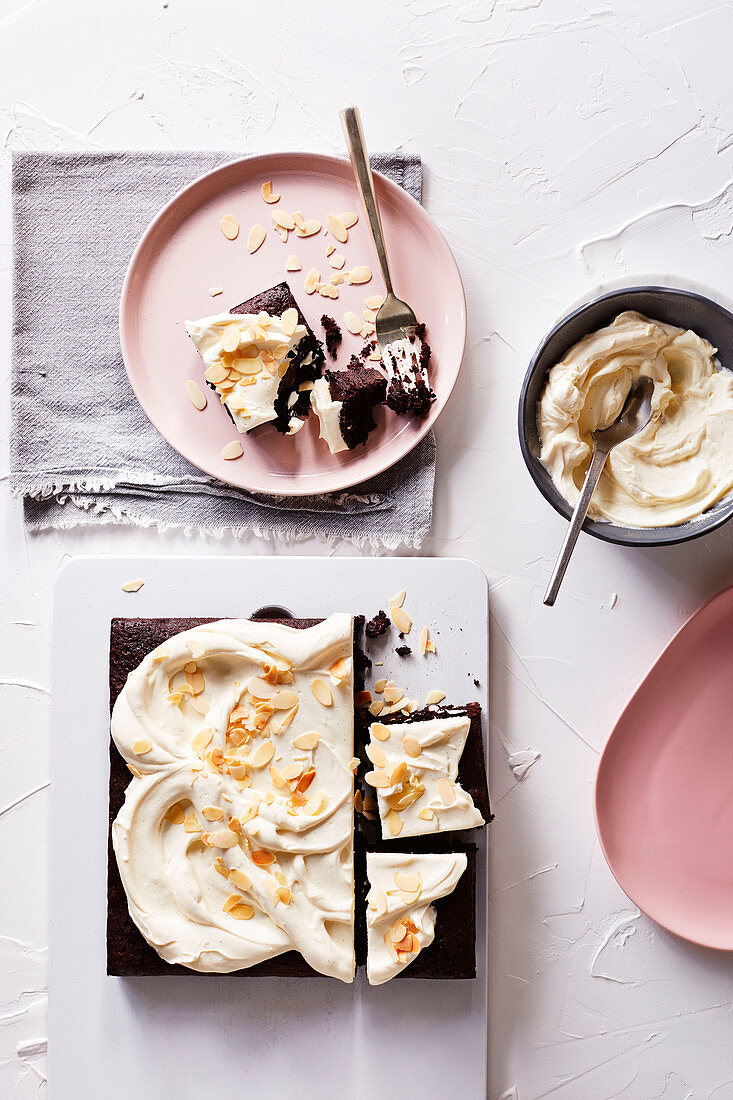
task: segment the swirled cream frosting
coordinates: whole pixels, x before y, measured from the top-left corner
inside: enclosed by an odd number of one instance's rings
[[[580,340],[551,370],[539,405],[540,457],[561,494],[572,505],[576,504],[592,455],[591,433],[612,423],[619,415],[634,379],[645,374],[654,380],[652,420],[642,432],[611,450],[590,504],[590,516],[626,526],[655,527],[681,524],[700,515],[733,488],[733,371],[715,368],[716,348],[693,332],[662,323],[631,311],[620,314],[612,323]]]
[[[370,726],[370,741],[366,747],[366,753],[375,768],[364,777],[376,791],[383,838],[405,837],[481,826],[485,823],[471,796],[457,781],[458,766],[470,727],[470,719],[464,715],[396,724],[374,723]]]
[[[403,970],[433,941],[435,933],[436,909],[431,903],[451,893],[467,868],[467,856],[461,853],[407,854],[367,853],[367,873],[370,889],[367,899],[367,974],[370,985],[381,985]]]
[[[351,983],[355,970],[353,939],[353,629],[351,616],[338,614],[306,630],[246,620],[224,620],[183,631],[149,654],[131,674],[113,709],[112,739],[134,774],[112,829],[113,844],[132,920],[163,959],[203,972],[232,972],[295,949],[318,972]]]

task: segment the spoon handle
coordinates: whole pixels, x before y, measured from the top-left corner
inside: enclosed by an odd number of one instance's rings
[[[596,487],[608,455],[608,450],[594,446],[593,453],[580,496],[572,516],[562,548],[559,555],[543,601],[546,606],[553,606],[587,513],[593,493]]]
[[[347,105],[341,109],[339,113],[348,151],[367,217],[373,241],[387,292],[393,294],[391,277],[383,235],[380,215],[359,112],[357,106]]]

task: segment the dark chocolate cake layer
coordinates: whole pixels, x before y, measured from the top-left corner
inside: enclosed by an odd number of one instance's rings
[[[342,403],[339,419],[339,426],[344,440],[350,449],[366,443],[368,436],[377,426],[372,412],[376,406],[383,403],[386,395],[387,383],[383,376],[375,369],[366,367],[357,357],[353,356],[346,370],[336,371],[326,370],[325,375],[329,385],[331,399]]]

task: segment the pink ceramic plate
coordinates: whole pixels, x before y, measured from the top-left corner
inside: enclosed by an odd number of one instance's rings
[[[223,407],[203,382],[203,366],[181,322],[226,310],[264,289],[286,279],[314,331],[321,337],[320,316],[325,313],[337,318],[345,334],[337,365],[344,365],[364,344],[341,324],[345,310],[362,315],[365,297],[385,292],[349,164],[339,159],[303,153],[284,153],[241,159],[208,173],[175,196],[150,225],[132,257],[123,288],[120,312],[121,347],[129,379],[147,416],[167,441],[192,463],[220,479],[249,490],[293,496],[343,489],[376,475],[408,453],[434,424],[456,381],[465,345],[465,301],[460,275],[446,240],[421,206],[393,182],[374,174],[395,287],[426,324],[434,362],[432,382],[437,398],[429,416],[421,422],[398,418],[384,408],[377,411],[378,427],[364,448],[333,456],[319,439],[315,416],[295,437],[282,437],[268,424],[240,437]],[[322,232],[307,239],[292,234],[285,244],[272,229],[272,211],[276,209],[297,210],[327,226],[327,214],[354,211],[360,215],[344,246]],[[303,284],[310,267],[318,268],[324,281],[334,273],[324,253],[330,242],[346,257],[346,269],[365,264],[375,273],[367,285],[339,287],[338,301],[304,293]],[[186,379],[195,378],[210,398],[204,412],[198,412],[187,398]],[[248,232],[255,222],[267,227],[267,240],[253,256],[247,253]],[[231,212],[241,225],[238,239],[229,242],[219,230],[220,218]],[[221,459],[223,445],[235,439],[241,440],[245,455],[234,462]],[[282,198],[277,206],[264,204],[259,188],[268,178]],[[303,270],[286,274],[285,266],[288,255],[297,254]],[[212,299],[209,287],[223,287],[223,293]]]
[[[704,946],[733,950],[733,588],[729,588],[698,611],[675,636],[632,698],[611,735],[600,760],[595,793],[596,824],[604,855],[621,888],[646,914],[673,933]]]

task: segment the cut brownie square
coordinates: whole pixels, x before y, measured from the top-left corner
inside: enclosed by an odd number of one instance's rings
[[[356,356],[352,356],[349,367],[340,371],[326,370],[324,377],[315,382],[311,394],[311,405],[319,420],[320,436],[328,445],[330,452],[334,454],[366,443],[369,433],[377,427],[373,414],[374,407],[384,402],[387,384],[383,376],[373,368],[367,368]]]

